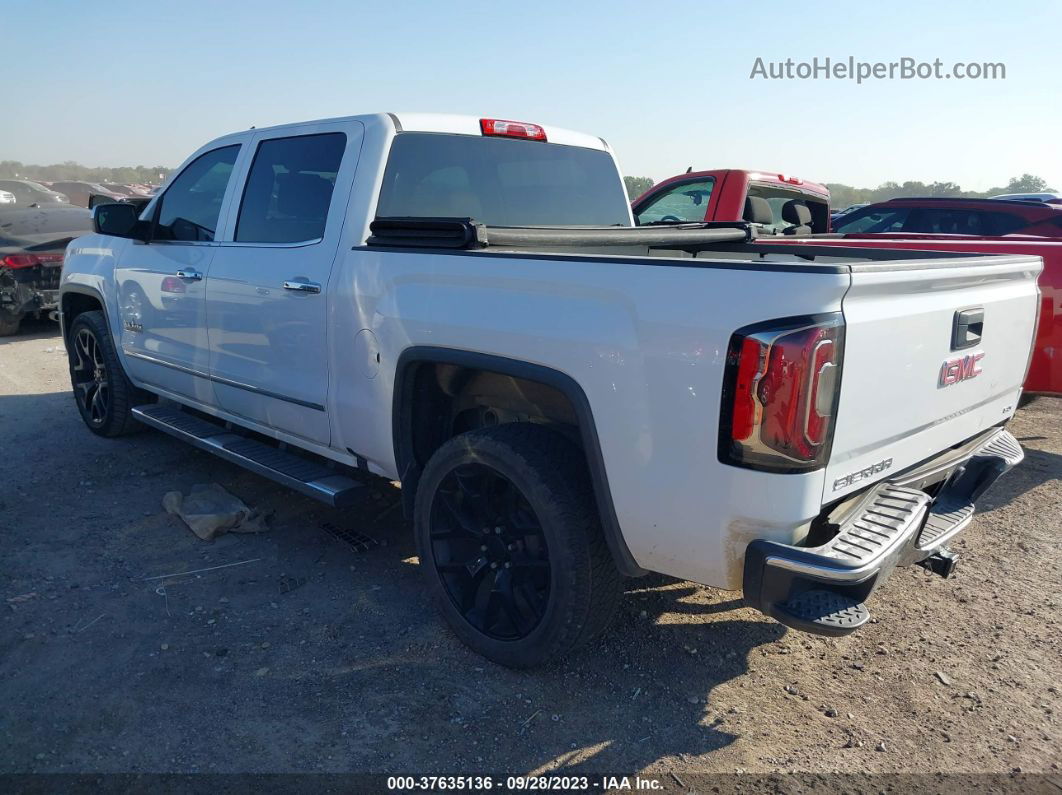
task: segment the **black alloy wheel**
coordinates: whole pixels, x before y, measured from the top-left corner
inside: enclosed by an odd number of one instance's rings
[[[79,314],[71,322],[66,340],[71,381],[77,407],[85,424],[92,432],[105,437],[114,437],[134,432],[144,428],[130,412],[134,406],[155,402],[156,396],[133,386],[124,371],[116,352],[103,311],[94,310]]]
[[[72,339],[71,366],[72,381],[76,400],[83,416],[90,427],[100,428],[105,425],[109,416],[111,391],[107,367],[99,341],[91,329],[82,326]]]
[[[452,602],[470,624],[485,635],[498,640],[514,640],[528,636],[541,622],[550,593],[550,568],[549,550],[540,520],[520,490],[505,476],[482,464],[471,463],[451,469],[436,491],[431,510],[431,545],[434,562]]]
[[[474,651],[501,665],[524,669],[552,662],[597,636],[608,625],[623,595],[622,579],[607,547],[583,450],[561,432],[547,426],[521,421],[466,431],[442,444],[431,456],[415,485],[414,528],[420,564],[435,602],[457,636]]]

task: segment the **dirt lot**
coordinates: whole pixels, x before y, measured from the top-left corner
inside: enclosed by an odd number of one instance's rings
[[[257,771],[355,771],[443,773],[562,771],[647,772],[665,777],[705,771],[877,771],[1056,772],[1062,762],[1062,401],[1043,398],[1021,412],[1010,427],[1026,447],[1027,460],[985,497],[981,513],[955,548],[964,555],[956,576],[947,582],[917,569],[900,570],[870,602],[875,622],[849,638],[834,640],[796,634],[739,605],[738,595],[657,577],[631,583],[621,616],[602,642],[553,669],[524,673],[497,668],[459,645],[427,603],[411,541],[388,484],[369,486],[359,507],[339,513],[152,431],[115,442],[96,438],[83,428],[68,390],[64,353],[54,326],[41,322],[0,343],[0,772]],[[216,481],[271,517],[269,532],[202,542],[160,507],[164,492]],[[362,532],[380,543],[361,553],[330,535],[323,525]],[[183,576],[164,575],[225,566]]]

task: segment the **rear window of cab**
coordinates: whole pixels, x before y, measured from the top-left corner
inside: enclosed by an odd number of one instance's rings
[[[631,226],[630,213],[623,184],[612,156],[607,151],[536,141],[451,134],[406,132],[398,134],[393,141],[384,176],[377,212],[378,217],[470,218],[494,226]]]

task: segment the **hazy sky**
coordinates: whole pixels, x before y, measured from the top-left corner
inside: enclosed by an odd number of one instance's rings
[[[0,158],[41,164],[73,159],[87,165],[176,165],[206,140],[232,130],[298,120],[390,110],[455,112],[556,124],[600,135],[614,145],[625,173],[663,179],[692,165],[699,169],[734,167],[785,171],[808,179],[871,186],[887,180],[953,180],[970,189],[986,189],[1024,172],[1039,174],[1062,191],[1062,89],[1058,58],[1062,3],[1035,2],[699,2],[380,2],[172,0],[163,9],[145,0],[0,0],[0,24],[5,32],[4,119],[0,126]],[[749,79],[755,61],[809,60],[815,57],[890,62],[908,56],[923,61],[1004,62],[1006,80],[771,81]]]

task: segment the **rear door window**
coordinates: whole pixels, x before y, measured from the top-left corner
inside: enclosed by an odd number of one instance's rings
[[[186,167],[166,189],[160,200],[153,236],[153,240],[172,241],[213,241],[215,234],[222,204],[239,150],[238,144],[209,151],[200,156]]]
[[[676,184],[652,197],[640,206],[636,216],[636,224],[641,225],[657,222],[704,222],[709,201],[714,186],[715,178],[709,178]]]
[[[293,243],[319,240],[323,237],[336,179],[346,145],[346,134],[337,132],[265,140],[259,144],[246,184],[237,223],[235,238],[237,242],[262,243]]]
[[[987,214],[974,210],[940,208],[920,208],[913,211],[904,224],[902,231],[907,232],[938,234],[956,234],[981,236],[990,234],[986,227],[985,218]]]
[[[984,213],[987,226],[990,230],[989,234],[994,235],[1003,235],[1010,234],[1028,225],[1028,221],[1020,216],[1008,213],[992,212]]]

